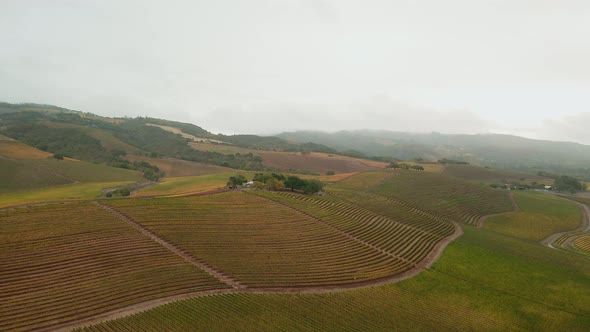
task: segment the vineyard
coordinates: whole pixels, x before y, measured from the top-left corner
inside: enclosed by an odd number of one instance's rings
[[[481,185],[471,184],[451,177],[433,173],[401,170],[388,177],[384,174],[380,182],[376,182],[377,174],[363,173],[344,180],[335,185],[335,189],[341,188],[360,191],[365,191],[388,198],[406,202],[416,207],[427,210],[448,218],[472,225],[476,225],[479,218],[484,215],[510,211],[514,208],[510,199],[506,192],[494,190]]]
[[[386,277],[411,268],[412,262],[376,248],[373,242],[369,243],[359,240],[329,225],[325,219],[320,220],[273,201],[245,193],[230,192],[221,194],[171,199],[127,200],[110,202],[112,207],[135,220],[164,239],[177,245],[246,285],[260,287],[327,285],[358,282]],[[411,231],[403,233],[421,235],[416,239],[410,239],[397,243],[391,238],[391,247],[405,248],[407,242],[429,241],[431,235]],[[427,249],[432,246],[424,245]]]
[[[590,323],[590,288],[586,279],[590,269],[585,258],[573,256],[566,252],[548,249],[538,245],[480,229],[467,228],[465,234],[446,249],[444,255],[436,264],[434,269],[427,270],[418,276],[395,284],[320,294],[230,294],[202,297],[176,302],[115,320],[83,328],[78,331],[189,331],[202,329],[212,331],[452,331],[585,331]]]
[[[92,203],[74,203],[43,206],[0,211],[1,229],[0,240],[0,330],[20,331],[58,325],[73,320],[89,317],[128,305],[172,295],[228,287],[136,231],[107,211]]]
[[[586,252],[590,254],[590,234],[585,234],[587,235],[580,236],[575,239],[573,243],[573,246],[578,249],[582,251]]]
[[[405,211],[407,215],[411,215],[412,219],[406,219],[402,222],[379,214],[367,209],[331,195],[327,197],[314,197],[292,193],[283,192],[275,194],[258,193],[278,202],[297,209],[322,220],[333,227],[366,243],[373,245],[389,254],[413,265],[418,264],[433,249],[437,242],[454,232],[454,227],[452,223],[438,220],[434,218],[429,219],[414,212]]]

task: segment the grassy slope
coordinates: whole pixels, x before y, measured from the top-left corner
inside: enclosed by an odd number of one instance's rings
[[[297,295],[275,295],[247,294],[205,297],[174,303],[116,321],[117,326],[126,325],[136,328],[140,326],[159,326],[166,330],[186,331],[202,328],[212,331],[235,330],[291,330],[296,331],[333,330],[370,331],[443,330],[464,330],[495,331],[500,330],[583,331],[590,325],[590,285],[586,282],[590,276],[590,267],[585,259],[492,232],[467,227],[464,236],[449,246],[435,268],[409,280],[396,284],[337,293]],[[105,330],[111,323],[91,330]]]
[[[97,198],[101,193],[101,189],[108,188],[117,187],[133,183],[129,181],[121,182],[98,182],[94,183],[90,182],[51,187],[47,188],[10,193],[4,194],[0,194],[0,208],[11,206],[54,201],[88,200]]]
[[[231,168],[182,160],[174,158],[153,158],[142,156],[132,155],[128,155],[124,158],[132,162],[139,161],[144,161],[156,166],[162,171],[164,172],[167,177],[177,177],[194,176],[218,173],[223,173],[232,172]]]
[[[486,220],[484,227],[485,228],[502,234],[535,241],[539,241],[555,233],[572,230],[579,226],[581,222],[581,210],[574,204],[556,197],[536,192],[516,192],[515,196],[522,211],[515,212],[493,217]]]
[[[134,195],[136,197],[140,197],[162,195],[177,195],[197,192],[201,192],[223,188],[226,184],[230,176],[235,176],[237,172],[233,172],[229,173],[221,173],[197,176],[180,177],[170,178],[165,178],[160,182],[153,186],[147,187],[141,190]],[[252,172],[239,172],[249,179],[253,177],[254,173]]]

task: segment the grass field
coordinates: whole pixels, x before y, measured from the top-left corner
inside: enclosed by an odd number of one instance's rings
[[[222,173],[194,176],[170,178],[164,178],[153,186],[142,189],[133,195],[133,197],[161,196],[170,195],[178,195],[201,192],[224,188],[230,176],[234,176],[237,174],[241,174],[250,179],[254,176],[254,172],[232,172],[230,173]]]
[[[522,211],[520,211],[493,217],[486,220],[484,227],[485,228],[502,234],[535,241],[539,241],[553,234],[574,229],[580,225],[582,216],[579,207],[572,203],[557,197],[537,192],[516,192],[515,197]]]
[[[51,159],[27,160],[18,160],[0,159],[0,166],[3,170],[0,174],[0,194],[5,193],[9,193],[24,190],[29,190],[69,184],[80,182],[105,182],[140,181],[142,177],[140,172],[110,167],[102,165],[78,161],[59,160]]]
[[[43,151],[22,143],[16,141],[5,139],[0,139],[0,156],[13,159],[46,159],[52,156],[50,153]]]
[[[590,324],[590,286],[587,281],[590,276],[590,267],[585,259],[489,231],[467,227],[463,236],[448,247],[440,261],[431,269],[414,278],[395,284],[336,293],[288,295],[272,294],[237,294],[197,298],[178,302],[114,321],[84,329],[86,331],[109,331],[127,329],[135,331],[146,331],[155,326],[162,330],[191,331],[202,327],[210,331],[257,331],[266,330],[299,331],[503,331],[511,330],[542,331],[585,331]]]
[[[144,161],[156,166],[165,173],[165,176],[170,177],[180,177],[204,175],[210,174],[231,172],[234,171],[230,168],[213,165],[194,162],[173,158],[153,158],[142,156],[128,154],[124,158],[132,162],[140,161]]]
[[[179,246],[248,286],[295,286],[349,283],[381,278],[401,272],[411,267],[409,263],[353,240],[327,225],[304,214],[272,201],[254,195],[238,192],[228,192],[220,194],[182,198],[166,198],[143,200],[122,200],[109,202],[115,209],[132,218],[163,238]]]
[[[90,200],[95,199],[101,195],[101,189],[108,188],[118,187],[133,183],[133,182],[123,181],[125,182],[114,182],[82,183],[71,184],[27,191],[21,191],[10,193],[0,194],[0,208],[12,206],[37,203],[61,201],[86,200]]]
[[[483,181],[497,183],[508,183],[512,181],[523,182],[530,182],[534,181],[541,182],[548,179],[534,175],[527,174],[487,168],[468,165],[445,165],[443,173],[444,174],[469,181]]]
[[[92,203],[74,203],[70,204],[59,204],[0,211],[0,279],[0,330],[21,331],[50,326],[76,319],[89,317],[111,310],[147,300],[193,291],[224,288],[225,285],[182,259],[134,229],[104,209]]]

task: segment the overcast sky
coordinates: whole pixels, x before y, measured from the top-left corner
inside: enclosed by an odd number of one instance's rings
[[[590,1],[556,0],[452,0],[412,1],[278,0],[136,1],[112,0],[0,0],[0,101],[48,103],[107,116],[151,116],[195,123],[213,132],[266,134],[299,129],[386,129],[406,131],[457,133],[513,133],[528,137],[575,141],[590,144]]]

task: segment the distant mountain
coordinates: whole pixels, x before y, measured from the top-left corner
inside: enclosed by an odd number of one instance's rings
[[[426,161],[436,161],[443,158],[461,160],[477,165],[531,172],[540,171],[547,171],[578,176],[590,180],[590,146],[568,142],[559,142],[529,139],[511,135],[489,134],[465,135],[454,135],[435,133],[412,133],[366,130],[342,131],[332,133],[309,131],[286,132],[276,136],[294,142],[309,141],[330,146],[341,151],[352,149],[360,151],[370,156],[381,156],[405,160],[422,159]]]

